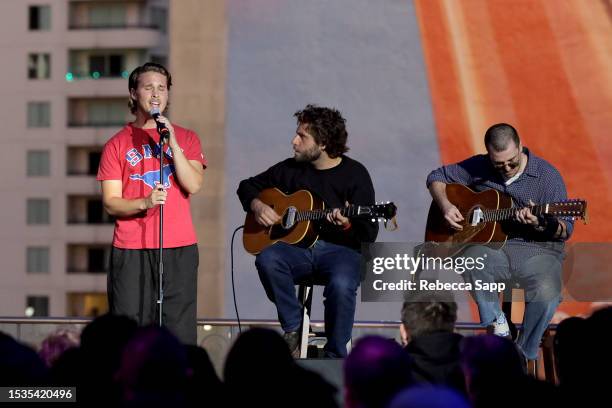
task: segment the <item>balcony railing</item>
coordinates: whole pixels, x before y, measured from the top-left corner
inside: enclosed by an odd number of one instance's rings
[[[69,224],[84,225],[107,225],[112,224],[115,222],[114,218],[105,215],[102,219],[90,220],[92,219],[88,220],[83,218],[74,217],[70,217],[67,219],[67,223]]]
[[[97,127],[95,128],[102,127],[121,127],[125,125],[129,120],[128,119],[120,121],[116,120],[102,121],[91,121],[87,120],[81,121],[68,121],[68,127]]]
[[[93,269],[87,268],[82,268],[70,266],[68,266],[66,270],[66,273],[71,274],[102,274],[107,273],[108,269],[107,267],[91,268]]]
[[[159,30],[160,26],[156,24],[146,23],[138,23],[134,24],[122,23],[69,23],[69,30],[98,30],[121,29],[146,29]]]
[[[127,79],[130,73],[126,70],[119,72],[113,72],[101,70],[102,71],[91,71],[75,70],[71,70],[66,74],[66,78],[69,83],[74,80],[83,79]]]
[[[80,176],[78,177],[87,176],[95,176],[98,174],[95,172],[90,172],[89,170],[73,169],[68,169],[67,171],[67,175],[70,176]]]

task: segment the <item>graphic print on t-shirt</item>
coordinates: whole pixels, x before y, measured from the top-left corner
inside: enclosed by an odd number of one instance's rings
[[[159,181],[159,170],[152,170],[141,174],[132,174],[129,176],[131,180],[141,180],[148,186],[152,189],[155,187],[155,183]],[[171,187],[170,176],[174,175],[174,165],[167,164],[163,166],[163,187],[167,189]]]

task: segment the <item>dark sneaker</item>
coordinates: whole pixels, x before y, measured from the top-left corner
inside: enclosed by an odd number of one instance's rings
[[[300,356],[300,336],[299,332],[286,332],[283,337],[284,339],[287,343],[292,356],[295,358],[299,358]]]

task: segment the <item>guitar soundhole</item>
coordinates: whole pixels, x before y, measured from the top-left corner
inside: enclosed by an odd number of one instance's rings
[[[275,224],[277,225],[272,226],[269,233],[269,239],[274,240],[282,239],[290,233],[296,225],[295,225],[291,228],[287,229],[282,226],[278,224]]]

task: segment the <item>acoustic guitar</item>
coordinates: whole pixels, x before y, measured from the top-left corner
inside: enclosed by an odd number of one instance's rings
[[[289,244],[310,247],[315,243],[319,235],[316,221],[325,219],[327,214],[332,212],[334,208],[325,208],[323,201],[306,190],[300,190],[288,196],[276,188],[269,188],[262,191],[258,197],[261,201],[273,208],[281,218],[280,222],[269,227],[262,226],[256,221],[253,212],[247,212],[243,234],[243,244],[246,251],[254,255],[258,254],[267,247],[279,241]],[[374,221],[385,221],[395,217],[397,209],[392,202],[368,206],[350,205],[340,209],[341,214],[348,218],[368,218]]]
[[[457,253],[467,245],[471,243],[488,243],[491,247],[499,249],[505,244],[507,237],[500,223],[504,221],[514,219],[517,208],[513,207],[513,203],[511,197],[493,189],[480,192],[476,192],[463,185],[457,184],[447,184],[446,193],[449,201],[455,205],[464,217],[463,221],[459,223],[464,228],[458,231],[450,227],[437,205],[432,201],[428,215],[425,236],[425,243],[443,243],[439,252],[447,251],[446,255],[450,256]],[[587,201],[579,199],[574,199],[565,201],[531,206],[531,213],[537,216],[545,215],[574,218],[580,218],[586,221]]]

